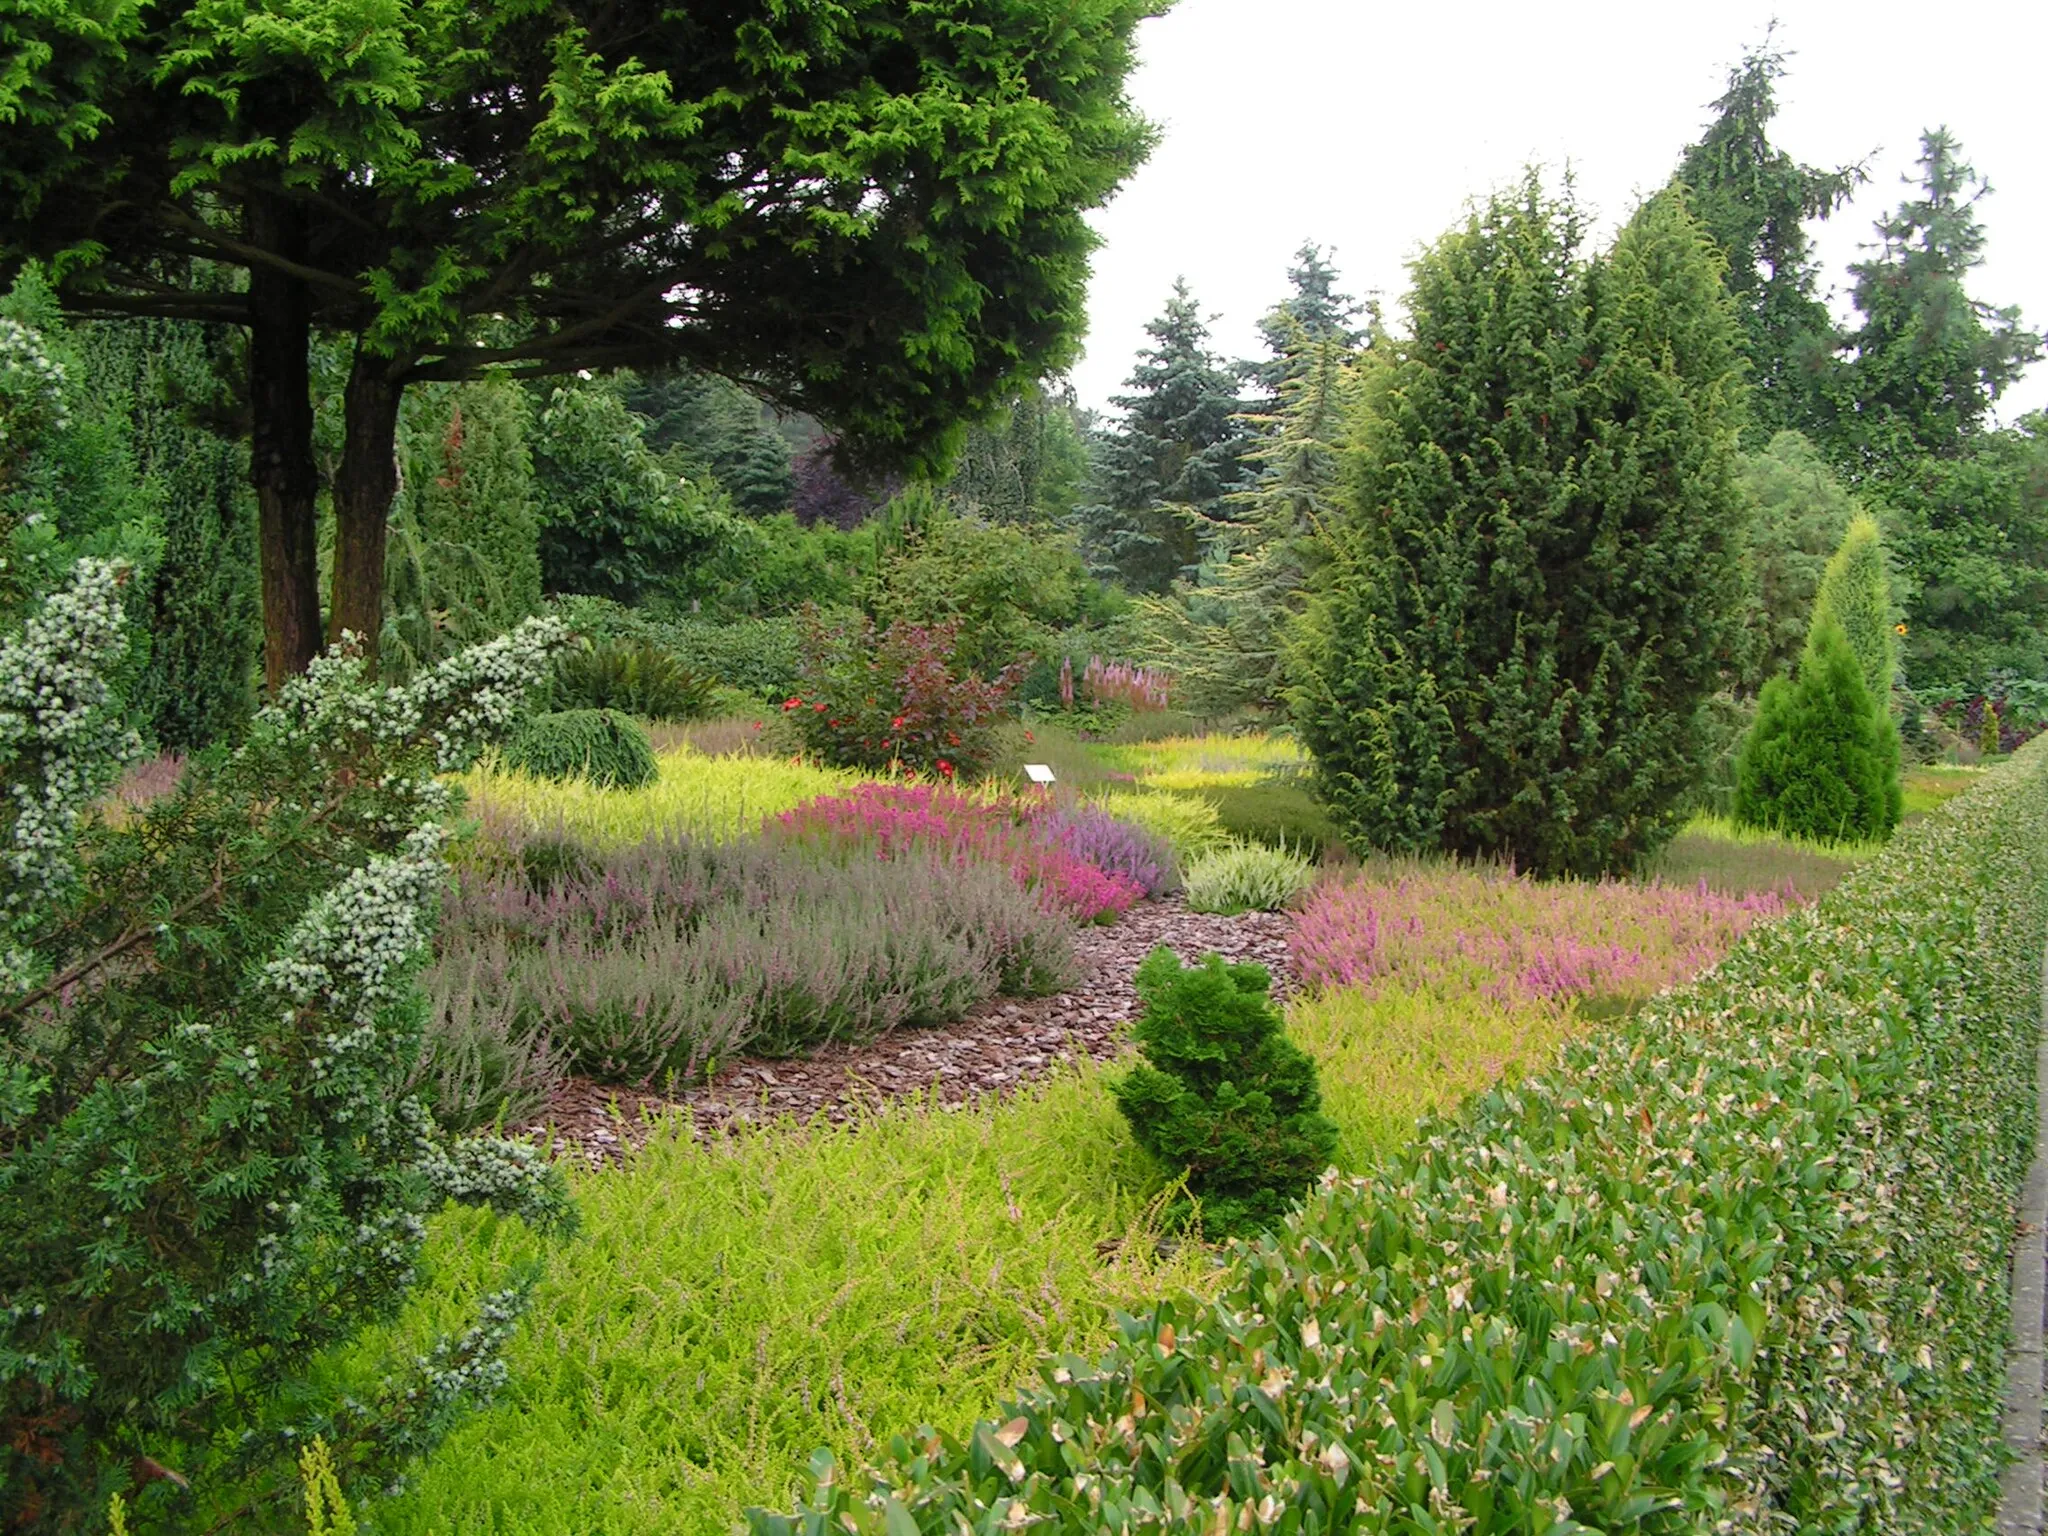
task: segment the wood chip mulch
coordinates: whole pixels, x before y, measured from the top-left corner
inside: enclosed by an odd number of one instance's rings
[[[840,1124],[857,1109],[872,1109],[904,1097],[929,1095],[948,1108],[1017,1089],[1080,1057],[1106,1061],[1119,1054],[1137,1005],[1133,979],[1136,968],[1157,945],[1167,944],[1189,963],[1212,951],[1234,961],[1259,961],[1273,971],[1276,995],[1288,989],[1286,917],[1268,912],[1221,916],[1192,913],[1177,897],[1141,904],[1112,926],[1082,929],[1074,946],[1082,979],[1074,989],[1044,999],[994,999],[948,1027],[899,1030],[864,1045],[830,1045],[803,1059],[742,1058],[721,1069],[713,1080],[674,1098],[573,1078],[554,1098],[545,1117],[525,1129],[599,1162],[617,1158],[677,1110],[688,1110],[700,1136],[743,1122],[809,1121],[819,1115]]]

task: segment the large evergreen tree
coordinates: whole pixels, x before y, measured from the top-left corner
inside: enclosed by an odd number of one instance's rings
[[[1245,375],[1277,402],[1287,380],[1298,376],[1308,358],[1327,341],[1346,352],[1359,349],[1380,320],[1376,308],[1338,289],[1339,275],[1323,248],[1309,241],[1300,248],[1288,272],[1291,294],[1262,318],[1258,327],[1269,356],[1244,366]]]
[[[289,4],[206,0],[7,0],[0,21],[9,67],[0,73],[0,261],[40,254],[58,261],[68,303],[111,317],[166,316],[246,325],[269,677],[275,687],[320,647],[309,350],[320,331],[350,343],[345,442],[332,479],[334,584],[326,628],[378,635],[400,400],[407,386],[511,367],[534,374],[681,362],[723,374],[834,425],[845,454],[924,465],[944,458],[960,423],[1074,356],[1093,234],[1085,219],[1139,163],[1152,136],[1123,93],[1146,0],[733,1],[682,6],[666,0],[294,0]],[[247,273],[243,285],[202,288],[179,278],[193,256]]]
[[[1898,514],[1898,544],[1909,626],[1907,669],[1915,685],[1977,683],[1991,666],[2039,664],[2048,645],[2048,509],[2032,483],[2038,443],[2029,433],[1999,430],[1991,412],[2000,397],[2041,353],[2041,341],[2013,308],[1996,308],[1971,296],[1967,280],[1983,259],[1984,235],[1974,205],[1988,191],[1945,130],[1924,135],[1916,193],[1878,226],[1883,246],[1854,268],[1853,298],[1861,319],[1844,381],[1846,403],[1830,445],[1845,474]]]
[[[726,379],[694,369],[675,369],[636,376],[625,393],[626,406],[646,420],[645,440],[655,451],[675,452],[716,479],[740,510],[752,516],[767,516],[792,509],[795,481],[790,446],[769,421],[767,409],[759,399]]]
[[[1724,283],[1735,303],[1751,373],[1749,446],[1762,448],[1778,430],[1823,431],[1832,420],[1835,392],[1830,385],[1838,343],[1834,322],[1816,290],[1818,270],[1805,226],[1834,213],[1867,177],[1860,162],[1828,170],[1801,164],[1770,140],[1770,126],[1777,112],[1776,83],[1785,74],[1785,57],[1766,41],[1735,66],[1703,137],[1684,151],[1676,178],[1691,189],[1691,207],[1725,258]]]
[[[1635,867],[1674,832],[1699,771],[1701,705],[1728,665],[1739,630],[1741,511],[1732,473],[1740,418],[1740,331],[1721,286],[1720,263],[1678,189],[1646,202],[1602,257],[1582,256],[1583,215],[1545,193],[1533,173],[1517,193],[1499,195],[1415,264],[1410,337],[1368,380],[1355,500],[1301,627],[1294,705],[1325,798],[1359,845],[1507,858],[1535,873],[1593,875]]]
[[[1251,444],[1233,379],[1209,345],[1209,331],[1184,280],[1178,280],[1163,314],[1146,326],[1153,344],[1141,351],[1126,394],[1113,398],[1125,419],[1098,439],[1093,500],[1078,513],[1085,548],[1098,567],[1137,592],[1161,593],[1200,564],[1209,542],[1230,518],[1229,499],[1246,481],[1243,456]]]

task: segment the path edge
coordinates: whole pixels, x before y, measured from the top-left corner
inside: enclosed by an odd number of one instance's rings
[[[2044,1509],[2043,1415],[2044,1411],[2044,1323],[2048,1323],[2048,954],[2044,954],[2042,1032],[2037,1051],[2037,1124],[2033,1158],[2022,1191],[2015,1232],[2011,1279],[2011,1334],[2008,1352],[2002,1438],[2013,1458],[2002,1475],[1998,1536],[2042,1536]]]

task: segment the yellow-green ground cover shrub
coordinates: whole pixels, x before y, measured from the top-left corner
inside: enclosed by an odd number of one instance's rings
[[[1282,1228],[1237,1253],[1213,1300],[1165,1303],[1123,1324],[1123,1343],[1103,1359],[1060,1358],[1034,1387],[970,1429],[929,1430],[907,1419],[871,1474],[829,1466],[800,1515],[755,1514],[761,1536],[977,1531],[1150,1532],[1636,1532],[1709,1529],[1952,1532],[1979,1528],[1996,1498],[2007,1248],[2031,1134],[2048,898],[2048,749],[2036,747],[1897,840],[1817,905],[1760,926],[1713,972],[1569,1047],[1555,1072],[1480,1095],[1365,1178],[1329,1179]]]
[[[877,1454],[894,1425],[968,1417],[1028,1376],[1043,1351],[1095,1350],[1114,1334],[1114,1311],[1209,1283],[1215,1263],[1198,1244],[1159,1251],[1157,1214],[1169,1193],[1131,1140],[1096,1070],[1064,1074],[1015,1100],[947,1113],[909,1107],[845,1127],[751,1129],[698,1146],[677,1129],[663,1130],[622,1168],[571,1174],[586,1236],[551,1249],[526,1322],[509,1351],[510,1382],[494,1407],[465,1423],[396,1500],[377,1508],[378,1531],[425,1536],[489,1532],[499,1536],[690,1536],[731,1531],[746,1503],[793,1501],[818,1446],[851,1461]],[[455,1318],[501,1268],[539,1251],[518,1224],[449,1214],[429,1240],[434,1296],[407,1316],[401,1337],[424,1340]]]
[[[796,760],[740,756],[710,756],[678,746],[659,755],[659,778],[643,788],[626,791],[604,789],[584,781],[546,782],[485,764],[458,777],[488,838],[495,827],[512,836],[535,832],[558,835],[600,848],[627,848],[659,835],[721,839],[759,828],[763,821],[816,796],[838,792],[858,781],[859,775]]]

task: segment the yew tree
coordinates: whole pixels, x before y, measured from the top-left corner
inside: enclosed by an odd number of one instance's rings
[[[0,0],[0,260],[45,259],[71,309],[95,316],[173,316],[245,327],[270,681],[300,670],[321,644],[309,350],[318,335],[342,337],[351,349],[344,447],[331,487],[336,532],[329,630],[377,635],[401,393],[414,381],[687,363],[829,423],[847,460],[921,467],[944,459],[958,426],[1073,357],[1092,237],[1084,219],[1142,160],[1151,132],[1123,95],[1135,27],[1153,0],[293,0]],[[223,265],[241,275],[227,288],[194,276]]]

